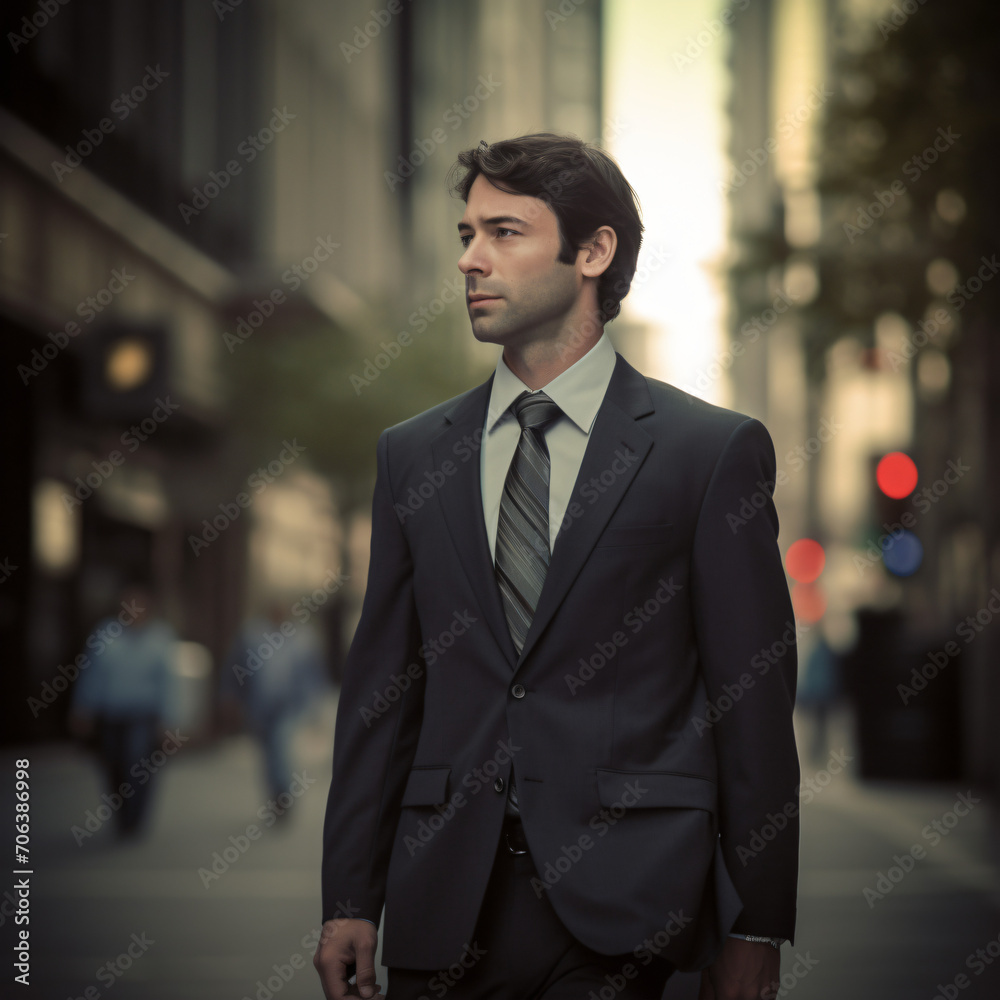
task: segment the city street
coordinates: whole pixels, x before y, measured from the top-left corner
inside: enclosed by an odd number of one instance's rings
[[[108,824],[100,825],[101,787],[93,763],[67,743],[30,749],[34,802],[32,929],[34,994],[55,1000],[112,996],[116,1000],[216,1000],[318,998],[320,989],[310,962],[319,921],[320,830],[328,781],[332,702],[296,742],[300,786],[286,818],[270,825],[257,748],[246,737],[233,738],[211,747],[182,747],[161,767],[148,836],[136,842],[118,843]],[[804,805],[799,928],[796,943],[782,948],[783,995],[831,1000],[849,996],[876,1000],[995,997],[1000,989],[1000,898],[995,860],[988,857],[990,806],[966,786],[861,785],[852,778],[848,732],[842,725],[831,729],[831,756],[801,769],[813,799]],[[695,998],[698,976],[676,976],[668,986],[667,998]]]

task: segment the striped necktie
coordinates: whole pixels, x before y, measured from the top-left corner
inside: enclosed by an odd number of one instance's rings
[[[544,430],[562,414],[560,408],[546,394],[523,392],[511,406],[521,428],[521,435],[507,474],[501,499],[495,548],[495,569],[509,630],[516,649],[520,655],[542,590],[550,559],[549,536],[549,499],[550,459],[544,436]],[[507,801],[507,815],[518,815],[517,797],[512,776]]]

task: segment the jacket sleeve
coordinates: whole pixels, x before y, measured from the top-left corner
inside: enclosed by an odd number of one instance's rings
[[[404,787],[415,753],[422,718],[424,665],[418,657],[421,639],[413,592],[413,569],[409,548],[394,507],[389,472],[389,436],[384,431],[378,442],[377,476],[373,500],[371,554],[368,581],[360,620],[346,660],[336,722],[332,779],[324,823],[322,877],[323,921],[346,916],[367,918],[378,924],[384,898],[387,869]]]
[[[775,477],[775,456],[770,436],[762,423],[749,417],[735,428],[720,455],[705,494],[696,527],[692,553],[693,609],[699,656],[708,696],[700,729],[702,738],[714,738],[719,769],[720,837],[725,864],[744,907],[731,931],[794,938],[798,860],[798,798],[799,768],[792,723],[797,664],[795,623],[777,542],[778,520],[772,499]]]

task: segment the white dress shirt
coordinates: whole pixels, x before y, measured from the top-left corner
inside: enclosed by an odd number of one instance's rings
[[[616,353],[607,336],[603,332],[595,345],[581,358],[537,392],[544,392],[563,412],[543,433],[550,456],[549,524],[550,551],[567,510],[593,425],[609,384],[616,362]],[[481,458],[481,476],[483,508],[491,555],[495,556],[495,546],[500,506],[505,480],[521,434],[520,426],[510,406],[522,392],[531,391],[508,367],[501,356],[496,369],[485,425]]]

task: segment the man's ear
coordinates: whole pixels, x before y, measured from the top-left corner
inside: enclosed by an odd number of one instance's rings
[[[617,236],[614,230],[609,226],[602,226],[594,232],[578,252],[578,260],[582,267],[582,272],[585,277],[599,277],[610,265],[615,255],[617,247]]]

